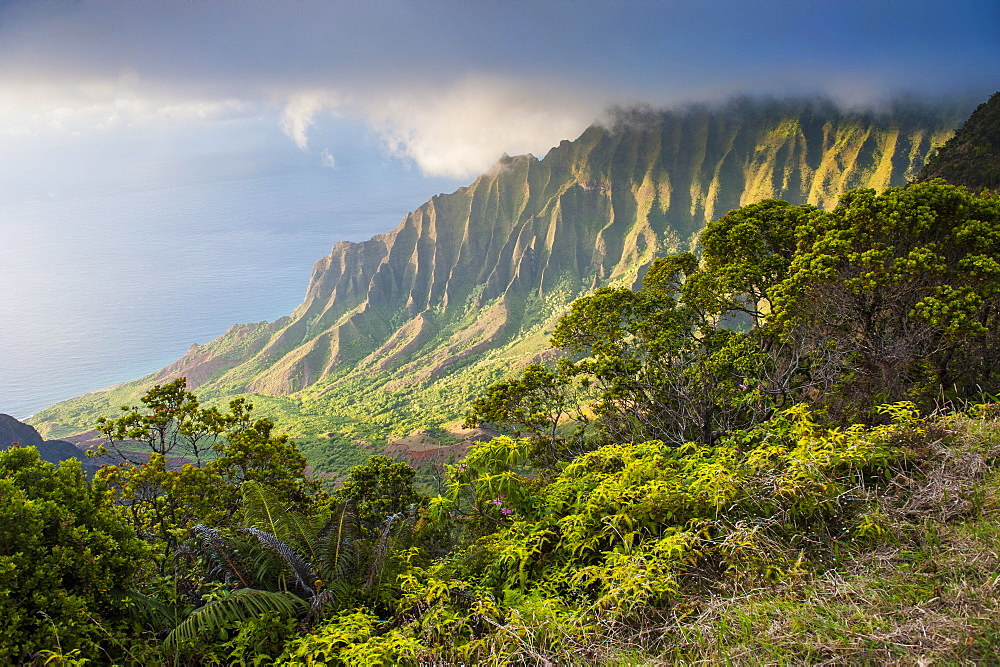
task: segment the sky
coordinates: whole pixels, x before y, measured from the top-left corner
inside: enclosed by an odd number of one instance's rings
[[[877,105],[899,94],[925,96],[986,95],[1000,88],[1000,3],[995,0],[822,0],[620,0],[372,1],[31,1],[0,0],[0,370],[0,411],[23,417],[57,400],[148,373],[173,360],[193,342],[205,343],[235,322],[271,320],[291,311],[304,294],[311,264],[339,240],[361,240],[388,229],[431,196],[467,184],[505,153],[542,155],[562,139],[573,139],[614,106],[665,106],[719,100],[738,94],[824,95],[849,106]]]

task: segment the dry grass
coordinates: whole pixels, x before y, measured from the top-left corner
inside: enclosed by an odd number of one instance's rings
[[[756,665],[774,664],[875,665],[1000,664],[1000,477],[995,466],[1000,454],[1000,425],[992,415],[988,418],[951,417],[938,422],[914,447],[916,461],[898,470],[888,493],[872,501],[875,509],[889,520],[884,541],[869,547],[854,546],[837,557],[837,566],[827,571],[760,586],[736,581],[708,596],[700,595],[679,602],[655,629],[646,628],[633,635],[640,640],[636,663]]]

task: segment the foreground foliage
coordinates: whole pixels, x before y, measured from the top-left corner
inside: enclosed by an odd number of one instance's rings
[[[78,461],[70,459],[57,466],[40,459],[36,448],[11,448],[0,452],[0,619],[0,664],[18,664],[36,652],[48,649],[106,658],[122,653],[113,646],[131,626],[121,603],[149,552],[112,506],[110,495],[99,485],[89,484]]]
[[[274,499],[248,483],[243,529],[200,529],[205,603],[168,642],[141,632],[122,617],[86,627],[93,641],[112,636],[129,649],[118,653],[120,662],[207,664],[416,664],[420,662],[499,664],[597,663],[710,662],[991,662],[1000,632],[1000,604],[994,590],[1000,548],[1000,410],[994,405],[947,417],[922,418],[906,403],[884,409],[890,425],[826,427],[806,408],[795,407],[746,432],[711,445],[675,447],[656,442],[607,446],[572,459],[548,483],[522,473],[515,440],[479,444],[465,464],[452,468],[452,491],[433,504],[441,525],[449,526],[455,549],[432,560],[398,533],[384,545],[377,577],[370,578],[372,552],[339,571],[328,570],[318,549],[349,551],[343,536],[317,526],[340,525],[347,516],[330,507],[310,516],[273,511]],[[53,616],[61,644],[52,635],[35,645],[51,658],[107,660],[85,643],[73,643],[72,625]],[[314,594],[326,589],[322,618],[309,619],[310,585]],[[300,600],[288,609],[263,601],[266,596]],[[231,614],[242,597],[259,601]],[[481,499],[481,515],[469,510]],[[434,527],[425,519],[417,532]]]

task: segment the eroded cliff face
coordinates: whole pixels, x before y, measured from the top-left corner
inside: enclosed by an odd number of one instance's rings
[[[478,378],[495,378],[504,368],[545,353],[548,327],[571,301],[602,284],[634,284],[655,256],[692,247],[705,224],[734,208],[769,197],[832,208],[844,189],[902,184],[919,171],[930,151],[948,138],[968,110],[909,106],[884,113],[847,113],[824,101],[740,101],[719,107],[694,107],[672,112],[621,112],[606,126],[594,125],[574,141],[564,141],[540,160],[532,156],[503,157],[492,170],[454,193],[436,196],[404,218],[396,229],[361,243],[339,242],[314,267],[306,298],[291,315],[272,323],[237,325],[208,345],[194,346],[183,358],[156,374],[109,393],[108,400],[120,401],[131,391],[137,396],[152,384],[184,375],[194,389],[217,397],[246,392],[275,395],[332,396],[354,378],[375,378],[377,386],[394,393],[446,380],[446,390],[479,391],[474,382],[454,378],[479,363]],[[340,398],[315,409],[320,412],[347,404]],[[487,360],[501,370],[481,372]]]
[[[290,317],[272,324],[238,326],[211,344],[195,348],[155,379],[186,375],[193,385],[210,384],[224,390],[280,394],[294,393],[336,373],[406,369],[410,381],[426,381],[447,372],[449,366],[525,334],[525,321],[537,322],[597,285],[620,281],[630,284],[656,255],[690,247],[704,224],[739,206],[770,197],[831,208],[846,188],[899,185],[918,172],[930,150],[948,137],[958,116],[942,113],[850,114],[822,102],[739,102],[720,108],[693,107],[680,112],[621,112],[610,127],[592,126],[576,141],[564,141],[541,160],[531,156],[505,157],[468,187],[434,198],[405,217],[396,229],[361,243],[340,242],[315,265],[305,301]]]

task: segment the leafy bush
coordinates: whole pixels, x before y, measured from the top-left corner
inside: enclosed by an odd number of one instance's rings
[[[319,665],[363,665],[368,666],[415,665],[421,652],[421,644],[397,631],[379,634],[378,631],[383,624],[366,609],[358,609],[343,612],[332,618],[327,623],[292,641],[280,659],[280,663],[292,666]]]
[[[88,482],[77,459],[64,460],[59,466],[40,460],[35,447],[0,450],[0,616],[3,628],[0,632],[0,663],[19,664],[28,660],[30,655],[42,649],[83,658],[107,660],[120,652],[120,637],[130,627],[128,614],[121,602],[134,574],[142,570],[147,550],[113,508],[108,492]]]
[[[816,561],[831,543],[874,531],[874,518],[853,516],[884,484],[887,467],[902,460],[905,453],[891,441],[900,430],[912,430],[915,416],[912,406],[892,406],[893,426],[839,428],[821,425],[805,407],[795,407],[753,429],[712,446],[691,444],[675,447],[655,441],[632,445],[609,445],[568,462],[557,477],[520,505],[532,508],[488,538],[482,538],[441,566],[441,571],[477,577],[500,595],[503,590],[530,591],[544,585],[568,601],[584,599],[599,611],[627,616],[669,604],[681,591],[727,577],[786,578],[823,563]],[[491,470],[470,466],[452,469],[460,481],[472,469],[483,475],[467,483],[482,490],[497,478]],[[478,572],[468,568],[468,562],[482,562]]]

